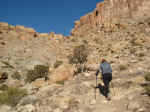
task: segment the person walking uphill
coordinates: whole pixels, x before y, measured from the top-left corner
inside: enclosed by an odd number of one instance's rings
[[[111,100],[110,97],[109,93],[110,95],[110,91],[109,86],[112,79],[112,69],[110,64],[103,58],[101,62],[100,66],[96,73],[96,75],[97,77],[100,71],[102,75],[102,79],[105,87],[104,86],[105,90],[105,93],[104,93],[107,99],[107,100]]]

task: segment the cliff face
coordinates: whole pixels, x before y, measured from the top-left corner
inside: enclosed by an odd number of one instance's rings
[[[91,28],[100,26],[112,28],[115,23],[120,21],[124,19],[135,19],[142,18],[149,15],[150,7],[150,1],[148,0],[104,0],[104,2],[102,2],[98,3],[94,11],[80,18],[81,19],[77,21],[76,20],[74,24],[74,28],[71,32],[71,35],[84,35],[82,34]]]

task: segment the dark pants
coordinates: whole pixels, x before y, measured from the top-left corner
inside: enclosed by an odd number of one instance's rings
[[[105,96],[108,97],[109,91],[110,93],[109,86],[112,79],[112,73],[106,73],[102,75],[104,76],[102,77],[105,88]]]

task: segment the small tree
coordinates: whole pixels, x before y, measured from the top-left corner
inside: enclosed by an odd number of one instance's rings
[[[76,64],[77,68],[77,69],[81,69],[81,72],[83,72],[84,68],[84,63],[87,62],[88,52],[88,47],[83,44],[81,45],[80,45],[74,48],[73,53],[73,54],[69,56],[69,63],[72,64]]]

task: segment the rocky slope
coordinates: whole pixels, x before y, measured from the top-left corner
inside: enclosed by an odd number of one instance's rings
[[[144,77],[146,73],[150,72],[150,18],[149,14],[144,17],[138,14],[138,19],[132,18],[134,19],[123,19],[127,21],[119,22],[117,17],[117,23],[113,28],[101,27],[101,25],[95,26],[89,29],[84,32],[82,28],[92,26],[82,23],[76,30],[77,33],[74,33],[74,36],[66,37],[53,33],[39,34],[35,30],[21,26],[12,26],[5,23],[0,23],[0,100],[3,90],[2,85],[6,85],[10,87],[15,86],[27,90],[27,96],[23,97],[20,101],[18,101],[16,106],[12,106],[4,104],[0,106],[1,112],[149,112],[150,108],[150,100],[141,84],[145,83]],[[107,102],[100,89],[95,90],[95,71],[99,64],[101,57],[105,57],[111,64],[113,69],[113,80],[111,86],[111,94],[112,100]],[[87,70],[75,76],[73,75],[77,68],[73,65],[69,64],[68,57],[73,51],[75,47],[82,44],[86,45],[89,50],[88,60],[85,64]],[[48,79],[38,78],[30,83],[26,83],[25,79],[30,70],[33,70],[36,65],[43,65],[49,67],[48,75]],[[139,2],[138,7],[143,7],[146,11],[149,1],[143,0],[139,1],[135,0],[130,0],[132,8],[135,3]],[[112,3],[115,5],[120,3],[124,4],[128,2],[124,1],[120,0]],[[2,81],[1,74],[8,74],[8,78]],[[105,2],[98,4],[97,7],[100,7],[102,4],[111,2],[105,0]],[[103,84],[98,77],[98,83]],[[18,74],[22,78],[17,78]],[[86,22],[85,18],[82,22]],[[95,22],[95,19],[90,21]],[[121,10],[128,10],[126,8]],[[137,11],[143,10],[141,8]],[[143,4],[147,4],[144,7]],[[96,92],[96,100],[95,98],[95,94]]]

